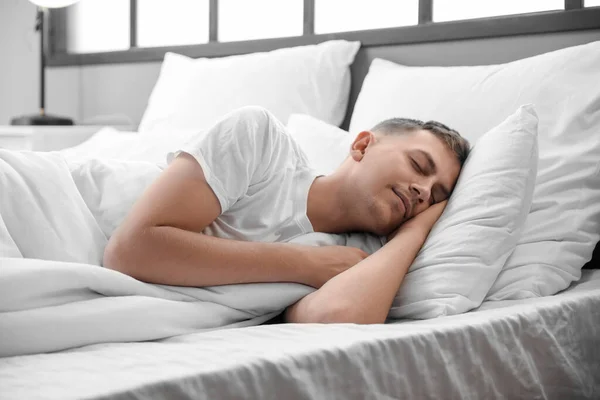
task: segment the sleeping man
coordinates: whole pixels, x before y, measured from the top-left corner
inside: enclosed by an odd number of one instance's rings
[[[258,107],[244,107],[227,115],[201,136],[190,141],[177,152],[168,156],[169,165],[141,196],[110,239],[104,254],[104,266],[122,272],[145,282],[193,287],[256,282],[298,282],[318,289],[286,309],[284,316],[287,322],[316,322],[383,323],[403,279],[430,231],[442,212],[469,151],[469,143],[456,132],[439,123],[404,119],[390,119],[358,134],[352,144],[347,158],[332,175],[319,176],[312,170],[305,155],[280,122],[266,110]],[[386,244],[371,256],[354,247],[336,246],[317,247],[288,243],[291,239],[312,232],[368,232],[388,238]]]

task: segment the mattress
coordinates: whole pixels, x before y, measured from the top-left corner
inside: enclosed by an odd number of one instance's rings
[[[60,352],[0,359],[0,399],[190,399],[194,398],[227,399],[379,399],[406,398],[425,399],[538,398],[561,399],[600,399],[600,270],[585,270],[581,280],[562,293],[550,297],[513,301],[484,303],[479,309],[460,315],[420,321],[402,321],[379,325],[334,324],[280,324],[196,333],[150,342],[92,345]]]

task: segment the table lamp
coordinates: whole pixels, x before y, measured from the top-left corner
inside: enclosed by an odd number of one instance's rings
[[[29,0],[37,6],[36,31],[40,31],[40,106],[39,113],[34,115],[19,116],[11,119],[11,125],[73,125],[73,120],[68,118],[49,115],[45,113],[45,54],[44,49],[45,37],[44,25],[45,15],[48,8],[57,8],[69,6],[80,0]]]

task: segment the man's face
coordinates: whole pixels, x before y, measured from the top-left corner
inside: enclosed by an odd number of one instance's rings
[[[359,134],[352,145],[351,156],[354,163],[351,174],[353,186],[352,192],[356,197],[354,211],[359,214],[360,223],[366,230],[381,235],[388,235],[402,223],[428,208],[433,204],[447,199],[454,187],[460,171],[460,165],[455,155],[444,142],[428,131],[421,130],[403,134],[386,136],[366,131]]]

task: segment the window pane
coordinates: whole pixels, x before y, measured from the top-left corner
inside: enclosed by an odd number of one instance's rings
[[[167,1],[147,0],[137,0],[137,46],[142,47],[148,47],[205,43],[209,41],[209,0],[171,0]]]
[[[220,42],[280,37],[300,36],[303,32],[303,0],[219,0],[218,22],[218,38]]]
[[[584,0],[584,5],[585,7],[589,7],[600,6],[600,0]]]
[[[469,19],[527,13],[552,10],[560,10],[564,9],[564,0],[511,0],[493,1],[471,0],[438,0],[433,2],[433,20],[436,22]]]
[[[129,49],[130,35],[129,27],[130,23],[130,12],[129,1],[121,0],[85,0],[68,8],[67,27],[67,51],[73,53],[82,53],[99,52]]]
[[[319,34],[337,32],[364,30],[413,25],[418,24],[418,0],[335,0],[315,0],[315,33]]]

